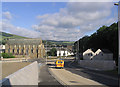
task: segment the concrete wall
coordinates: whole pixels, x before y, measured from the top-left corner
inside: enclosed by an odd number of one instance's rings
[[[113,60],[113,54],[108,53],[110,54],[106,54],[102,52],[96,55],[91,59],[96,60]]]
[[[5,85],[38,85],[38,63],[37,62],[33,62],[33,63],[25,67],[10,75],[2,80],[2,84]]]
[[[79,61],[78,62],[81,67],[83,67],[96,70],[111,70],[115,69],[116,65],[115,66],[115,61],[110,60],[112,61],[108,60],[104,61],[106,60],[81,60]]]
[[[106,53],[102,52],[99,48],[95,53],[94,58],[93,56],[93,60],[113,60],[113,53]]]

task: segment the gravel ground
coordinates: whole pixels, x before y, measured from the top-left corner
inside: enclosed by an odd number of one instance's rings
[[[11,74],[26,66],[30,64],[30,62],[5,62],[7,63],[2,63],[2,79]],[[1,79],[0,78],[0,80],[1,80]]]

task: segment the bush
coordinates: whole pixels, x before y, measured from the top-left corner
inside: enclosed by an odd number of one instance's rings
[[[2,57],[5,58],[15,58],[15,55],[14,57],[12,53],[2,53]]]

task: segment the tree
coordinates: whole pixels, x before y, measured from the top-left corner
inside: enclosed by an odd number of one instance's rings
[[[106,49],[110,50],[113,54],[113,58],[116,62],[116,65],[118,65],[118,23],[113,23],[112,25],[108,26],[104,26],[100,27],[97,31],[90,36],[84,36],[84,37],[79,39],[79,43],[80,51],[81,53],[90,48],[94,48],[96,50],[100,48],[101,49]],[[74,51],[77,47],[76,48],[77,43],[76,45],[77,42],[75,42],[74,45]]]
[[[52,48],[48,53],[49,56],[57,56],[57,52],[56,48]]]

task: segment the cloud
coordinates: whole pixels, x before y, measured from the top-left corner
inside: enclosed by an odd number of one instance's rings
[[[52,39],[63,40],[73,40],[71,41],[78,39],[77,37],[79,37],[79,38],[85,35],[89,32],[91,32],[97,30],[98,28],[99,27],[103,25],[110,25],[112,23],[117,21],[117,17],[115,16],[111,16],[112,12],[113,4],[112,2],[79,2],[68,2],[65,8],[61,8],[59,12],[58,13],[50,14],[41,15],[37,16],[37,19],[41,21],[40,22],[38,25],[33,25],[32,28],[40,32],[41,32],[46,35],[50,35],[46,38],[49,39],[49,36],[51,36]]]
[[[4,12],[3,11],[3,16],[4,18],[9,20],[12,19],[12,16],[10,12],[8,11]]]
[[[80,38],[89,33],[89,34],[94,32],[96,30],[103,25],[108,25],[112,24],[112,23],[117,21],[117,16],[112,13],[113,6],[114,6],[112,2],[75,2],[68,2],[66,5],[66,7],[59,9],[59,12],[55,13],[40,15],[36,16],[37,20],[39,20],[39,23],[37,24],[31,25],[33,30],[28,29],[12,25],[10,22],[10,21],[12,18],[12,16],[10,12],[9,11],[5,12],[3,12],[3,17],[4,17],[2,25],[3,32],[4,31],[5,31],[18,35],[28,37],[36,38],[40,38],[40,37],[45,40],[45,39],[50,40],[56,40],[73,41],[77,40]]]
[[[35,31],[24,28],[20,27],[17,27],[11,24],[3,22],[0,22],[0,25],[2,25],[2,31],[6,32],[4,31],[9,32],[13,34],[27,37],[36,38],[40,37],[40,33]]]
[[[12,16],[10,12],[9,11],[1,13],[3,14],[3,18],[1,22],[0,20],[0,26],[3,26],[1,27],[0,27],[0,31],[5,32],[6,32],[17,35],[26,37],[35,38],[41,38],[40,33],[41,32],[37,32],[37,31],[24,28],[23,27],[15,26],[12,24],[11,23]]]

